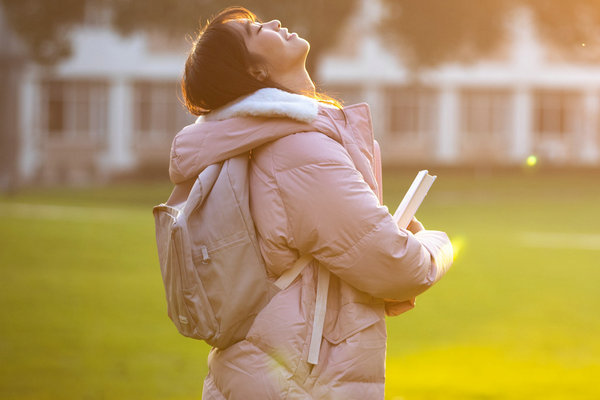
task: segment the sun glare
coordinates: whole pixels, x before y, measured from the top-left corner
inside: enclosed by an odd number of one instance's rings
[[[464,247],[465,243],[465,238],[461,236],[452,237],[451,242],[453,250],[453,261],[456,261],[460,252],[461,252]]]
[[[532,167],[536,165],[538,161],[537,157],[534,155],[530,155],[526,160],[526,162],[527,166]]]

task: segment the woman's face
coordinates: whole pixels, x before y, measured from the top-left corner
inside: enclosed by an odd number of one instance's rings
[[[306,59],[310,46],[308,42],[300,37],[295,33],[289,33],[287,28],[282,28],[281,23],[277,20],[273,20],[265,23],[253,22],[249,20],[238,20],[229,22],[234,24],[236,29],[240,29],[245,39],[246,45],[250,53],[260,56],[267,64],[268,73],[270,78],[276,81],[278,77],[282,77],[299,69],[304,69]]]

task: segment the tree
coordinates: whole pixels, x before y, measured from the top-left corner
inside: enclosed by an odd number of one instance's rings
[[[68,29],[78,22],[83,21],[85,2],[78,0],[43,1],[37,0],[2,0],[2,4],[11,27],[21,38],[28,48],[30,56],[40,62],[49,63],[69,54]]]
[[[472,60],[489,54],[496,50],[506,37],[505,22],[515,7],[526,6],[532,10],[540,36],[550,45],[561,50],[566,55],[589,61],[600,61],[600,31],[600,3],[596,0],[451,0],[381,0],[386,8],[380,31],[394,49],[399,49],[404,57],[415,66],[430,66],[451,60]],[[212,15],[227,5],[220,0],[0,0],[13,27],[29,47],[32,57],[39,62],[52,63],[68,55],[70,48],[69,32],[72,27],[82,23],[95,10],[107,10],[111,24],[124,34],[140,30],[159,31],[171,36],[180,37],[198,32],[199,21],[204,22]],[[313,69],[322,54],[335,44],[337,33],[355,10],[359,0],[239,0],[235,3],[247,7],[255,12],[264,20],[278,18],[288,27],[310,41],[309,69]]]
[[[70,48],[69,33],[73,27],[83,23],[94,12],[107,12],[110,22],[119,32],[126,34],[141,30],[162,32],[173,37],[192,35],[199,30],[200,22],[204,23],[209,17],[225,7],[222,1],[214,0],[47,0],[1,0],[12,26],[27,44],[34,59],[41,63],[53,63],[69,55]],[[311,50],[308,62],[309,69],[313,69],[320,56],[335,43],[336,34],[355,8],[358,0],[242,0],[235,3],[253,10],[262,20],[277,19],[311,43]]]
[[[404,55],[413,66],[433,66],[446,61],[470,61],[494,52],[506,37],[505,24],[513,11],[519,7],[526,7],[531,10],[540,36],[546,44],[561,51],[565,55],[587,61],[598,61],[600,54],[596,49],[600,48],[598,26],[600,22],[600,2],[593,0],[482,0],[475,1],[465,0],[383,0],[386,11],[381,27],[382,34],[394,48],[402,49]]]

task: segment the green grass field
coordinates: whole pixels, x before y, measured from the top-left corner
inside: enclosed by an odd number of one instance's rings
[[[454,266],[438,285],[419,297],[415,310],[388,320],[387,399],[419,400],[440,399],[600,399],[600,173],[463,173],[438,171],[440,176],[418,215],[427,228],[447,230],[459,252]],[[168,184],[140,184],[91,189],[39,189],[0,199],[0,399],[200,399],[208,348],[202,343],[179,336],[168,318],[155,250],[151,206],[168,198]],[[386,203],[394,209],[415,174],[388,173],[385,178]]]

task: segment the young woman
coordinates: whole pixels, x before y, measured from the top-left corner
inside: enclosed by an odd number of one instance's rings
[[[183,129],[174,140],[171,152],[170,177],[176,185],[191,180],[206,166],[250,151],[250,206],[269,276],[275,279],[292,266],[301,255],[309,254],[315,259],[288,288],[277,293],[256,318],[245,339],[225,349],[212,349],[208,360],[209,372],[204,383],[203,399],[384,399],[386,339],[385,315],[396,315],[411,308],[415,298],[441,278],[452,263],[452,248],[445,233],[427,230],[415,219],[406,231],[396,226],[387,208],[381,205],[381,182],[379,150],[373,136],[368,105],[362,104],[342,108],[320,100],[305,65],[310,43],[285,28],[276,20],[261,24],[251,12],[241,8],[231,8],[223,11],[209,22],[196,41],[186,63],[182,86],[185,102],[191,112],[202,117],[197,123]],[[324,325],[316,364],[308,362],[319,270],[324,268],[331,273]]]

